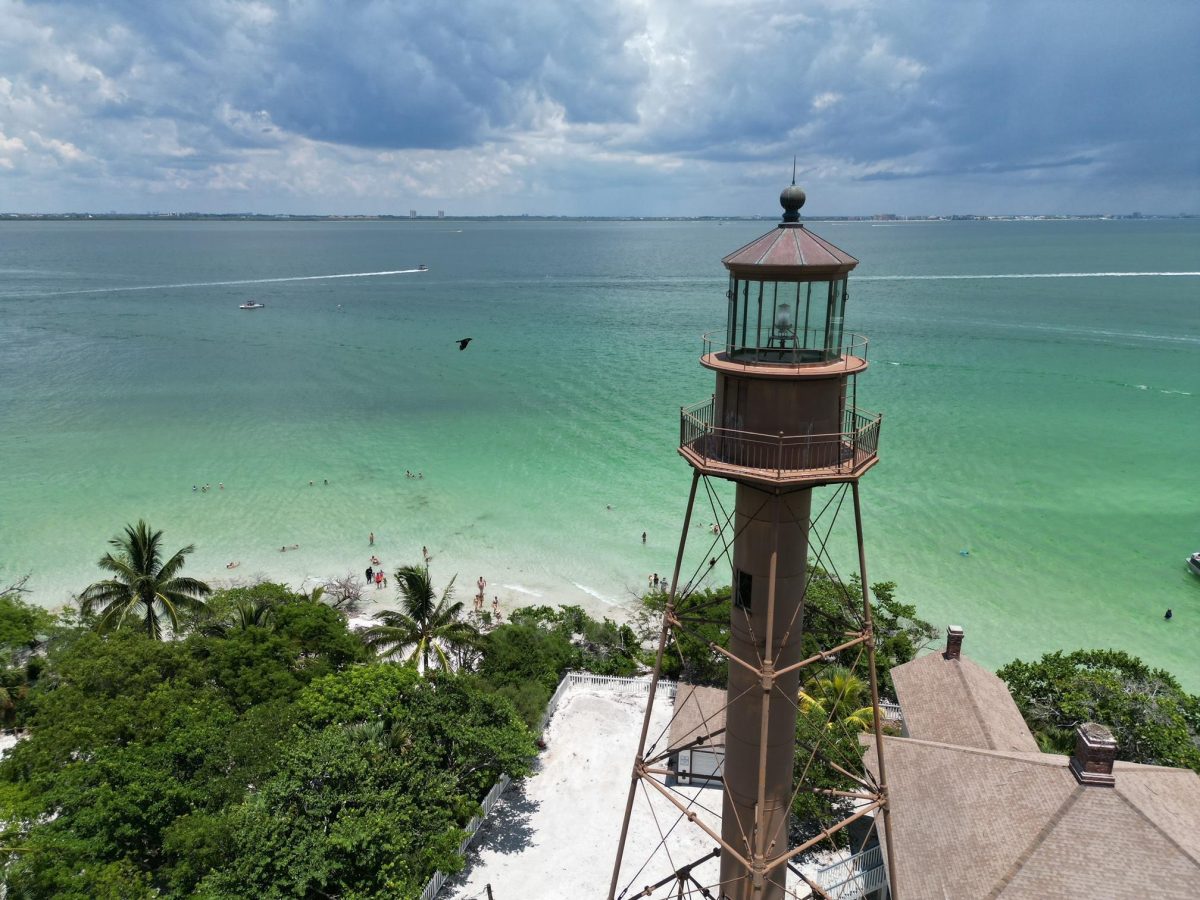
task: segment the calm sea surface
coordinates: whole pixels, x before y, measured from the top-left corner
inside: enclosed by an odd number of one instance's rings
[[[677,456],[678,407],[708,397],[713,376],[698,365],[701,333],[723,324],[725,279],[720,257],[772,227],[770,223],[421,223],[0,222],[0,582],[29,571],[36,602],[56,606],[100,575],[94,563],[123,524],[145,516],[173,548],[195,542],[187,570],[204,578],[271,576],[294,584],[366,568],[369,531],[388,569],[431,553],[436,581],[458,574],[465,599],[482,573],[501,602],[577,602],[616,614],[655,573],[671,570],[691,472]],[[893,580],[928,619],[965,626],[968,653],[990,665],[1056,648],[1119,646],[1171,670],[1200,690],[1200,580],[1186,573],[1182,559],[1200,545],[1200,220],[1159,222],[813,223],[813,229],[863,261],[852,277],[846,327],[869,336],[871,369],[859,378],[859,407],[885,412],[880,463],[862,485],[870,580]],[[696,559],[708,558],[710,510],[701,509],[689,540]],[[848,533],[833,539],[840,569],[854,570]],[[411,269],[421,262],[429,272],[316,278]],[[253,313],[236,308],[250,298],[267,304]]]

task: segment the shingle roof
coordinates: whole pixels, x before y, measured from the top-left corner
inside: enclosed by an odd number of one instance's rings
[[[677,689],[670,731],[669,748],[677,748],[703,737],[705,746],[725,746],[725,736],[727,693],[722,689],[681,683]]]
[[[1037,752],[1038,747],[1003,681],[968,658],[946,659],[942,653],[933,653],[891,669],[891,675],[904,716],[906,732],[910,737],[983,749]]]
[[[1195,898],[1200,892],[1200,777],[1193,771],[1118,762],[1115,766],[1116,787],[1080,785],[1068,768],[1069,757],[1049,754],[986,750],[904,738],[885,738],[885,747],[898,896],[909,898],[1021,900],[1061,896]],[[865,756],[869,768],[875,769],[875,755],[870,749]]]

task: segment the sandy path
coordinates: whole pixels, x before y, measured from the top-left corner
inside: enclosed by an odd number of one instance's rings
[[[541,755],[537,774],[510,790],[481,831],[468,856],[468,869],[448,883],[440,896],[454,900],[482,900],[490,883],[495,900],[564,897],[604,897],[607,893],[646,697],[578,686],[563,698],[547,730],[548,750]],[[672,870],[664,850],[652,851],[659,843],[659,826],[665,832],[679,818],[664,798],[655,797],[651,807],[642,795],[635,807],[621,885],[630,881],[643,863],[649,863],[635,882],[640,886]],[[682,822],[671,836],[670,856],[678,865],[697,859],[712,849],[713,843],[700,829]],[[699,802],[719,810],[720,792],[714,789],[680,788],[685,801],[699,795]],[[651,740],[661,732],[670,718],[670,703],[658,703],[651,724]],[[708,823],[719,829],[719,816],[696,809]],[[715,863],[711,863],[711,882],[716,880]]]

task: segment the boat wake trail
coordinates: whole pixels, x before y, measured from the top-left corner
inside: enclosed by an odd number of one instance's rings
[[[1031,279],[1072,278],[1102,278],[1169,277],[1200,277],[1200,271],[1183,271],[1179,272],[1084,272],[1038,273],[976,274],[916,275],[867,275],[855,277],[857,281],[924,281],[959,280]]]
[[[124,287],[96,288],[53,292],[35,296],[55,296],[143,291],[221,286],[234,286],[338,279],[379,277],[418,273],[424,271],[417,268],[408,269],[368,272],[265,278],[151,285]]]

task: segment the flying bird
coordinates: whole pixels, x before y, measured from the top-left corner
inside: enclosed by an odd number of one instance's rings
[[[458,340],[459,350],[462,351],[466,349],[468,345],[474,338],[468,337],[469,338],[460,339]]]

